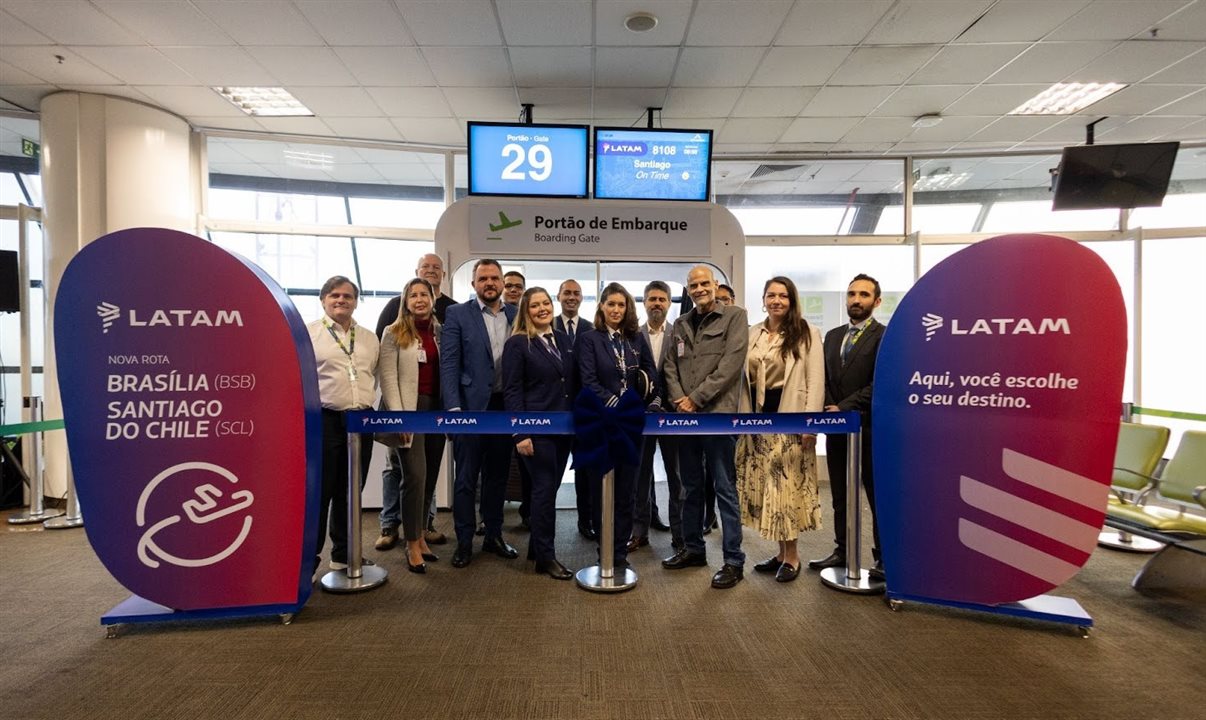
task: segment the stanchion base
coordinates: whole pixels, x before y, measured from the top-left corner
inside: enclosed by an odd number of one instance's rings
[[[321,578],[320,583],[323,590],[334,593],[356,593],[373,589],[385,583],[388,577],[388,573],[383,567],[372,565],[362,565],[361,570],[361,576],[357,578],[349,578],[345,570],[340,570],[328,572]]]
[[[637,584],[638,576],[632,568],[616,569],[611,578],[603,578],[600,565],[593,565],[580,569],[575,575],[575,579],[580,588],[593,592],[612,593],[625,591],[631,589]]]
[[[69,529],[83,527],[84,523],[82,516],[71,516],[64,515],[44,521],[43,524],[44,528],[53,530],[62,529]]]
[[[7,519],[8,524],[18,525],[40,523],[50,519],[63,515],[65,511],[54,509],[44,509],[43,511],[36,513],[25,511],[12,516]]]
[[[1100,532],[1097,543],[1102,546],[1125,551],[1139,553],[1154,553],[1165,547],[1163,543],[1147,538],[1114,530]]]
[[[885,592],[885,585],[884,581],[871,578],[868,570],[861,570],[858,578],[850,578],[846,568],[842,567],[824,568],[820,573],[820,577],[823,584],[834,589],[855,594],[877,594]]]

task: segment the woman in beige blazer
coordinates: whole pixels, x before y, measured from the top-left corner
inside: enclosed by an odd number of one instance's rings
[[[441,406],[439,399],[439,356],[438,346],[440,326],[433,314],[434,294],[429,283],[421,278],[413,278],[404,288],[398,318],[383,334],[377,371],[384,409],[391,411],[428,411]],[[425,459],[424,436],[402,432],[399,446],[390,451],[398,453],[398,466],[402,469],[400,498],[402,527],[407,547],[407,564],[410,572],[425,573],[425,561],[439,560],[427,545],[425,538],[426,518],[435,488],[438,468],[428,468]],[[388,549],[396,543],[398,527],[383,527],[376,545],[378,549]]]
[[[777,581],[788,582],[797,578],[800,565],[796,539],[801,531],[820,529],[821,517],[817,483],[815,434],[796,435],[745,435],[740,438],[737,454],[737,485],[743,523],[758,531],[764,538],[779,541],[779,553],[754,567],[757,572],[774,573]],[[824,366],[821,334],[802,317],[797,289],[791,279],[781,276],[770,279],[764,287],[763,300],[767,318],[750,329],[744,389],[739,400],[741,412],[821,412],[824,398]]]

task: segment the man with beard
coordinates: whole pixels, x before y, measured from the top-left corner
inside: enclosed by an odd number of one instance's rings
[[[573,348],[578,334],[593,330],[593,325],[588,321],[584,321],[578,315],[582,299],[582,288],[576,280],[566,279],[559,287],[557,300],[561,308],[561,314],[554,320],[555,329],[568,335],[569,346]],[[598,540],[596,530],[593,526],[593,519],[590,486],[586,476],[575,469],[575,478],[574,482],[578,517],[578,531],[583,538],[590,541]],[[577,377],[572,382],[574,386],[572,392],[576,394]]]
[[[503,410],[501,355],[517,310],[501,301],[502,277],[501,265],[495,260],[483,259],[476,262],[473,269],[474,298],[448,308],[441,338],[440,376],[442,399],[448,411]],[[481,511],[486,526],[482,550],[510,560],[519,553],[503,539],[501,533],[507,468],[512,446],[511,439],[504,435],[456,435],[453,440],[455,475],[453,509],[457,545],[451,564],[461,569],[471,562],[475,520],[474,502],[480,475],[481,487]]]
[[[825,411],[859,412],[861,416],[861,477],[872,512],[874,565],[869,574],[876,579],[883,579],[878,527],[876,519],[872,465],[871,406],[875,362],[885,327],[871,316],[881,302],[881,290],[879,282],[865,273],[854,276],[847,289],[846,305],[850,323],[827,332],[824,342],[825,376]],[[809,568],[821,569],[846,565],[846,503],[847,499],[846,474],[848,439],[846,435],[826,435],[826,456],[834,513],[835,549],[827,558],[809,561]]]
[[[682,546],[681,485],[678,473],[677,452],[671,436],[654,436],[646,438],[636,484],[636,498],[633,531],[628,548],[629,553],[647,545],[649,528],[672,531],[672,545],[676,551]],[[671,336],[673,324],[666,321],[671,293],[667,283],[656,279],[646,286],[642,295],[648,321],[640,327],[652,351],[657,377],[650,379],[656,384],[658,397],[666,404],[661,372],[664,358],[673,345],[665,339]],[[654,459],[657,446],[661,447],[662,460],[668,484],[669,496],[670,526],[664,524],[658,516],[654,485]]]

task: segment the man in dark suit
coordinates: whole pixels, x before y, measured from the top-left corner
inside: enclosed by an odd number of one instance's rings
[[[579,312],[582,300],[582,290],[580,285],[575,279],[568,279],[562,282],[558,290],[557,300],[561,308],[561,314],[555,318],[554,325],[556,330],[566,334],[571,348],[575,345],[578,334],[593,330],[593,324],[580,317]],[[593,512],[589,480],[585,474],[575,470],[574,478],[579,535],[590,541],[597,540],[597,534],[593,524]],[[577,394],[577,377],[572,380],[571,398]]]
[[[440,378],[443,404],[448,411],[504,410],[501,366],[503,349],[517,310],[501,302],[502,270],[497,260],[481,259],[475,265],[473,271],[474,298],[448,308],[441,338]],[[518,557],[518,552],[503,540],[501,533],[506,480],[511,444],[507,436],[487,435],[456,435],[453,441],[455,472],[453,511],[457,544],[452,560],[453,567],[465,567],[471,562],[475,524],[474,501],[480,475],[481,485],[481,511],[486,528],[482,549],[508,559]]]
[[[878,526],[876,521],[871,446],[871,403],[876,358],[885,327],[871,316],[882,300],[879,282],[865,274],[859,274],[848,284],[846,306],[850,323],[833,329],[826,334],[824,342],[825,376],[825,411],[856,412],[861,413],[861,478],[872,512],[875,563],[869,574],[882,580]],[[830,481],[834,516],[835,549],[827,558],[809,561],[812,570],[846,565],[847,435],[826,435],[826,458]]]
[[[677,550],[683,544],[681,482],[678,474],[677,451],[671,436],[650,436],[644,442],[642,460],[636,483],[636,498],[632,537],[628,546],[629,553],[648,544],[648,534],[650,527],[661,530],[672,530],[672,546]],[[656,377],[651,379],[656,383],[658,396],[664,405],[668,405],[661,373],[664,356],[671,351],[673,343],[666,340],[673,334],[673,324],[665,320],[672,296],[668,284],[657,279],[647,285],[643,291],[647,322],[639,327],[651,349],[657,372]],[[669,490],[669,527],[658,518],[654,487],[654,459],[657,446],[661,446],[662,459]]]

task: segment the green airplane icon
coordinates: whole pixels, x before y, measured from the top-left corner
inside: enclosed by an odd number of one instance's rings
[[[489,227],[492,232],[498,232],[509,228],[518,226],[524,224],[522,219],[512,221],[507,217],[503,211],[499,211],[499,224],[490,224]]]

